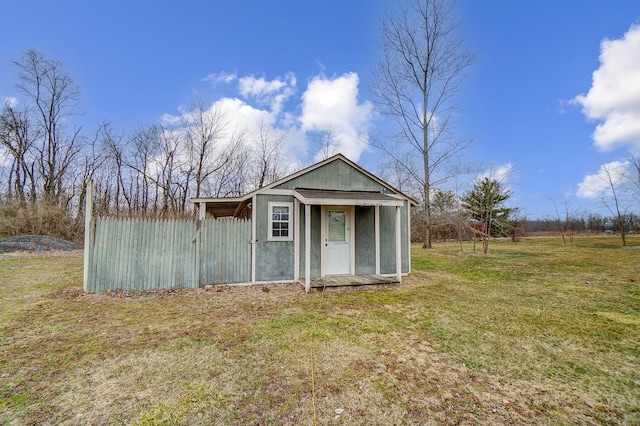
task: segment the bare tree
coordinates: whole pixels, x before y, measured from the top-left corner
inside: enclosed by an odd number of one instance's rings
[[[62,63],[56,60],[49,59],[39,52],[29,49],[20,60],[14,61],[14,65],[18,68],[17,81],[16,87],[24,94],[33,105],[34,114],[37,118],[37,124],[40,130],[40,141],[36,148],[38,155],[37,159],[40,176],[42,180],[43,194],[49,201],[59,203],[63,192],[65,179],[79,149],[79,136],[80,128],[76,127],[68,133],[66,129],[66,120],[75,112],[80,95],[80,91]]]
[[[224,165],[228,158],[222,153],[225,149],[224,142],[227,132],[228,122],[223,111],[218,104],[214,104],[209,107],[201,100],[192,101],[190,111],[182,116],[181,129],[184,133],[189,169],[185,171],[186,177],[186,185],[185,192],[189,192],[189,175],[193,172],[195,183],[195,190],[194,194],[196,198],[201,196],[203,185],[207,179]]]
[[[563,241],[563,245],[567,245],[566,235],[566,228],[568,224],[568,206],[566,203],[565,206],[567,207],[566,214],[566,220],[564,224],[562,220],[556,202],[552,199],[551,201],[555,211],[556,215],[556,220],[555,220],[557,228],[561,235]],[[571,241],[572,243],[572,238]]]
[[[161,205],[159,214],[164,217],[174,215],[179,212],[180,199],[178,195],[179,187],[176,174],[178,174],[180,158],[180,140],[178,135],[165,128],[161,128],[160,134],[161,150],[154,158],[152,173],[149,175],[155,185],[160,196]]]
[[[603,164],[601,168],[602,172],[601,177],[604,181],[608,189],[602,193],[600,197],[603,204],[608,209],[615,219],[617,226],[621,234],[622,245],[626,247],[625,213],[625,209],[623,206],[623,195],[622,186],[627,179],[627,174],[612,169],[609,164]]]
[[[287,136],[286,132],[271,127],[270,124],[261,120],[258,124],[257,134],[252,135],[253,142],[251,151],[253,159],[251,167],[253,178],[251,183],[252,189],[257,189],[262,187],[277,180],[285,175],[287,171],[287,167],[285,163],[286,157],[284,151],[284,143]]]
[[[466,51],[456,32],[457,26],[453,16],[454,2],[447,0],[409,0],[407,4],[402,4],[382,20],[382,57],[377,68],[373,90],[379,104],[387,114],[394,118],[400,128],[395,143],[390,145],[385,141],[373,142],[393,158],[400,160],[402,154],[411,151],[422,160],[418,169],[407,169],[408,173],[419,182],[423,193],[425,229],[422,247],[431,248],[431,208],[430,197],[432,188],[449,177],[447,167],[471,143],[454,138],[452,131],[452,114],[455,108],[453,96],[460,90],[464,71],[474,61],[474,55]]]
[[[159,126],[152,125],[150,126],[142,126],[136,129],[128,139],[128,145],[131,145],[133,151],[130,156],[124,156],[124,162],[127,167],[133,171],[129,189],[132,199],[133,211],[139,214],[146,215],[149,209],[153,206],[153,211],[157,210],[158,195],[156,184],[154,189],[154,182],[152,179],[152,168],[154,157],[161,149],[161,130]]]
[[[77,211],[75,221],[78,226],[83,226],[84,221],[85,205],[87,194],[88,182],[94,179],[103,167],[107,159],[103,149],[101,139],[108,136],[109,127],[108,123],[102,123],[98,128],[92,140],[84,144],[78,155],[80,165],[74,168],[71,173],[72,181],[70,199],[76,198],[75,206]],[[117,193],[114,198],[117,206]],[[107,181],[111,182],[111,175]],[[109,183],[109,187],[113,186]]]
[[[127,154],[123,140],[123,134],[116,132],[108,121],[100,124],[98,132],[97,131],[101,149],[100,155],[104,157],[105,185],[112,187],[113,195],[113,208],[116,214],[124,210],[129,213],[133,212],[132,195],[128,189],[126,168]],[[96,193],[100,192],[96,189]],[[125,204],[124,207],[121,203]]]
[[[631,156],[631,164],[632,170],[629,176],[630,186],[631,192],[640,210],[640,150]]]
[[[310,145],[308,152],[308,156],[312,162],[316,162],[324,160],[331,157],[339,152],[338,137],[336,127],[333,122],[327,122],[313,132],[311,136]]]
[[[32,154],[33,145],[38,135],[30,122],[28,110],[18,111],[7,102],[0,113],[0,146],[4,147],[11,159],[11,164],[7,181],[7,200],[15,198],[23,205],[28,198],[32,204],[36,202],[36,188],[35,159]]]
[[[247,149],[247,133],[245,129],[240,130],[236,129],[229,135],[224,148],[218,155],[218,166],[213,174],[211,174],[207,182],[207,193],[214,197],[238,196],[244,193],[247,185],[247,166],[249,157],[249,153]]]
[[[410,153],[406,153],[403,157],[396,159],[391,159],[380,164],[378,168],[378,175],[384,180],[392,185],[401,192],[410,196],[419,201],[422,197],[422,191],[419,184],[417,182],[407,170],[412,170],[416,168],[414,156],[410,155]]]
[[[450,239],[455,238],[459,241],[461,252],[463,248],[462,243],[464,229],[467,223],[468,218],[463,209],[461,201],[453,191],[446,191],[436,190],[433,195],[432,204],[433,234],[438,235],[443,239]]]

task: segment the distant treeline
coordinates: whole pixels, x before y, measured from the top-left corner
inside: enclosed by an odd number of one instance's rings
[[[531,236],[549,234],[556,234],[573,235],[583,233],[600,234],[604,233],[615,234],[620,232],[616,218],[612,216],[604,216],[594,213],[586,213],[579,216],[573,216],[568,219],[561,220],[549,218],[538,219],[518,218],[512,220],[510,225],[501,232],[493,232],[491,237],[510,237],[516,239],[523,236]],[[457,221],[441,220],[436,216],[436,225],[433,234],[434,241],[451,241],[460,239],[468,241],[478,237],[477,228],[472,220],[467,217],[461,217]],[[630,214],[623,215],[625,233],[640,233],[640,215]],[[412,238],[415,242],[420,240],[422,222],[416,217],[412,221]],[[413,215],[419,215],[421,211],[417,210]]]
[[[585,233],[583,232],[598,233],[618,233],[619,231],[616,219],[612,216],[604,216],[597,214],[586,214],[579,217],[572,217],[568,221],[553,219],[524,219],[523,222],[524,233],[528,234],[535,233],[562,232]],[[622,215],[626,232],[631,233],[640,233],[640,215],[630,213]]]

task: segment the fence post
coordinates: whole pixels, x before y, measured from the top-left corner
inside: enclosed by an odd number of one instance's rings
[[[198,288],[202,286],[201,277],[201,257],[200,259],[201,251],[201,230],[204,225],[203,221],[200,219],[195,219],[196,229],[194,237],[192,239],[192,243],[195,243],[195,276],[193,280],[197,285]]]
[[[91,224],[92,218],[93,196],[93,181],[89,180],[87,184],[87,191],[85,203],[85,213],[84,236],[84,263],[83,268],[83,291],[88,293],[89,283],[89,276],[90,268],[89,270],[91,243]]]

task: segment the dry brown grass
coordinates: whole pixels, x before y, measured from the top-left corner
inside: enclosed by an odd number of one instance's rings
[[[431,251],[414,250],[414,275],[396,288],[305,294],[300,287],[284,285],[167,292],[82,294],[81,289],[81,256],[6,256],[0,259],[0,424],[30,424],[313,424],[310,350],[313,337],[318,424],[632,424],[640,422],[640,302],[638,250],[618,248],[616,239],[590,239],[570,249],[545,239],[493,244],[491,256],[457,252],[457,245],[442,245]]]
[[[0,203],[0,238],[25,234],[36,235],[50,235],[81,244],[83,240],[83,232],[84,222],[82,218],[75,218],[69,210],[62,206],[41,201],[34,204],[28,203],[24,204],[14,201]]]

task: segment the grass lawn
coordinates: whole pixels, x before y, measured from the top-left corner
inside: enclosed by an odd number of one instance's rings
[[[630,236],[631,247],[622,248],[618,237],[577,237],[573,246],[563,246],[560,238],[525,239],[519,243],[494,241],[487,256],[473,252],[472,245],[439,244],[432,250],[413,249],[413,274],[398,287],[305,294],[298,286],[283,285],[166,292],[82,294],[82,254],[0,257],[0,424],[260,424],[313,425],[314,411],[318,424],[372,425],[434,424],[640,424],[640,236]],[[312,365],[315,390],[312,394]]]

